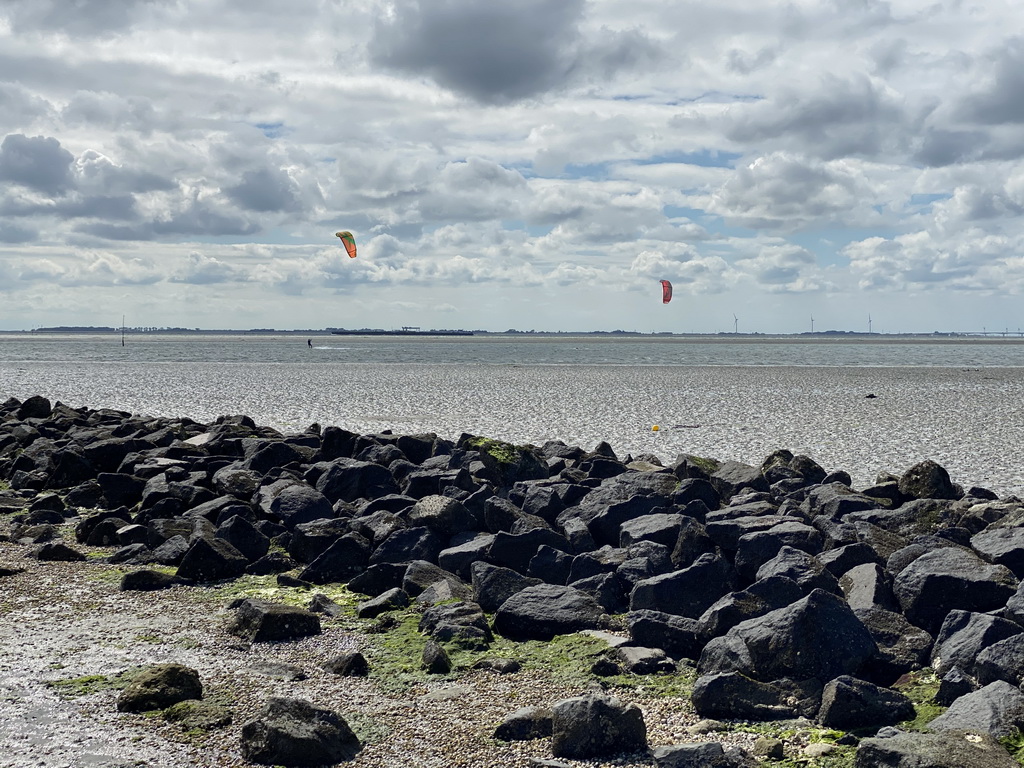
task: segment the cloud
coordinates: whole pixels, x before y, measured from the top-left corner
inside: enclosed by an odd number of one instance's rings
[[[728,113],[726,134],[729,139],[740,144],[752,144],[765,150],[771,148],[790,149],[825,159],[856,156],[873,157],[898,151],[907,117],[896,95],[865,76],[846,78],[826,75],[812,91],[787,88],[775,96],[752,104],[736,105]]]
[[[239,183],[224,189],[225,193],[231,200],[247,210],[262,212],[292,212],[300,209],[296,186],[294,182],[286,172],[277,168],[262,168],[262,169],[246,171]]]
[[[712,193],[706,208],[729,222],[753,229],[795,231],[811,226],[823,227],[841,225],[865,226],[878,215],[872,208],[876,192],[856,164],[843,160],[824,163],[789,153],[774,153],[756,159],[735,172],[728,181]]]
[[[493,3],[488,0],[410,0],[387,5],[387,13],[375,26],[370,48],[373,62],[393,72],[429,77],[441,86],[482,103],[501,104],[538,96],[593,77],[612,77],[624,70],[647,65],[662,58],[659,50],[641,31],[600,29],[591,41],[585,40],[581,29],[586,9],[585,0],[525,0],[512,4]]]
[[[197,285],[206,285],[230,282],[239,278],[240,274],[238,269],[216,258],[196,252],[192,252],[187,256],[184,264],[173,272],[169,278],[169,282]]]
[[[166,2],[166,0],[90,0],[86,2],[68,2],[64,0],[5,0],[2,15],[6,17],[13,30],[18,33],[35,32],[58,32],[74,37],[98,35],[109,35],[129,27],[140,8]]]
[[[390,14],[376,25],[371,46],[373,61],[395,71],[428,75],[442,86],[482,102],[499,103],[541,94],[559,83],[571,68],[571,50],[580,37],[578,27],[584,7],[584,0],[526,0],[513,4],[494,3],[488,0],[409,0],[389,6]]]
[[[962,102],[958,114],[961,119],[991,125],[1024,123],[1024,39],[1016,37],[1002,43],[988,58],[989,70],[980,85],[975,86]]]
[[[74,159],[72,154],[62,147],[56,138],[42,136],[28,137],[22,134],[8,134],[0,145],[0,180],[10,181],[53,196],[58,196],[66,192],[71,182],[71,165]]]

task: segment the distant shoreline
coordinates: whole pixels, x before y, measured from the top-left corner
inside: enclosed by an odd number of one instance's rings
[[[352,330],[332,327],[317,329],[220,329],[137,327],[120,328],[101,326],[57,326],[23,330],[0,330],[0,334],[36,336],[47,335],[119,335],[123,333],[127,336],[188,335],[310,336],[329,335],[422,336],[431,335],[483,337],[550,338],[589,336],[599,338],[672,339],[794,341],[848,340],[881,342],[903,340],[926,341],[981,341],[1015,343],[1024,343],[1024,332],[1016,331],[901,333],[862,332],[829,330],[817,332],[783,333],[741,333],[737,332],[691,333],[625,331],[520,331],[512,329],[504,331],[470,330],[457,333],[432,334],[427,332],[407,333],[377,329]]]

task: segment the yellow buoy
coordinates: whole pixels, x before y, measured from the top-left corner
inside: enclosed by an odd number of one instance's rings
[[[652,431],[654,432],[658,432],[659,430],[659,426],[655,424],[655,425],[652,426]]]

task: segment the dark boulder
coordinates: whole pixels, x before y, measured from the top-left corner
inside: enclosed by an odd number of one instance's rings
[[[474,598],[484,611],[494,613],[508,599],[513,595],[529,586],[533,586],[543,583],[538,579],[524,576],[511,569],[482,562],[476,562],[471,569],[471,576]]]
[[[243,599],[234,604],[235,614],[226,631],[250,642],[263,642],[295,639],[321,633],[320,619],[316,614],[300,607],[254,599]]]
[[[178,565],[177,577],[198,582],[209,582],[225,579],[235,578],[244,574],[249,561],[245,556],[224,539],[198,537],[193,539]]]
[[[999,680],[956,699],[944,713],[930,722],[928,728],[934,731],[968,731],[987,734],[997,738],[1004,738],[1012,735],[1024,728],[1024,695],[1019,688],[1004,681]]]
[[[356,533],[348,533],[334,541],[305,568],[299,574],[300,579],[316,584],[323,584],[346,581],[364,570],[367,566],[370,553],[370,544],[366,539]]]
[[[971,734],[969,739],[961,732],[935,733],[902,732],[893,730],[883,736],[865,739],[859,743],[855,759],[855,768],[968,768],[1020,768],[1018,764],[998,741],[990,736]]]
[[[524,741],[549,737],[552,733],[552,712],[549,708],[536,706],[527,706],[519,709],[506,716],[494,731],[493,738],[500,741]]]
[[[497,632],[511,639],[537,639],[548,640],[557,635],[568,634],[586,629],[596,629],[602,627],[604,611],[599,603],[590,596],[573,588],[554,585],[540,584],[520,590],[507,599],[498,609],[494,617],[494,627]]]
[[[283,478],[260,488],[254,501],[267,518],[278,521],[287,527],[292,528],[301,523],[308,523],[315,520],[336,517],[331,500],[318,490],[302,482],[289,478]]]
[[[630,594],[629,610],[652,610],[697,618],[715,602],[735,587],[735,575],[731,565],[724,558],[711,554],[704,554],[692,565],[682,570],[656,576],[637,583]]]
[[[326,670],[336,675],[346,677],[366,677],[369,673],[369,665],[363,654],[357,651],[346,651],[328,660],[323,666]]]
[[[1018,585],[1017,580],[1006,567],[987,563],[969,550],[958,548],[942,548],[924,553],[894,577],[893,591],[906,617],[910,622],[931,632],[936,632],[949,612],[957,609],[978,612],[985,612],[1003,607],[1014,593]]]
[[[772,576],[757,581],[745,589],[725,595],[708,608],[698,619],[701,634],[706,640],[723,635],[741,622],[758,617],[791,604],[804,597],[804,592],[796,582],[783,576]]]
[[[958,667],[969,674],[975,674],[974,665],[978,656],[984,649],[1001,641],[1024,632],[1021,627],[1014,622],[987,614],[967,611],[954,610],[947,615],[936,637],[931,658],[931,664],[937,674],[942,675],[954,667]]]
[[[443,541],[436,533],[425,527],[415,527],[395,531],[376,547],[372,553],[369,560],[370,565],[382,563],[405,563],[415,560],[421,560],[436,563],[440,553],[443,549]]]
[[[975,662],[973,670],[979,682],[984,685],[998,680],[1002,680],[1019,687],[1024,680],[1024,632],[989,645],[979,653]]]
[[[821,684],[813,679],[802,682],[786,679],[770,681],[759,681],[738,672],[726,672],[702,675],[696,682],[690,697],[696,713],[703,718],[722,719],[740,719],[758,721],[778,720],[799,717],[813,717],[820,707]]]
[[[395,494],[400,492],[398,485],[387,468],[371,462],[364,462],[347,458],[339,458],[329,464],[316,482],[316,489],[332,503],[342,500],[351,502],[363,498],[370,499],[389,494]]]
[[[948,472],[934,461],[926,460],[915,465],[905,471],[898,481],[899,491],[903,496],[914,499],[957,499],[962,495],[951,481]]]
[[[241,733],[241,753],[247,761],[263,765],[306,766],[330,765],[351,760],[357,755],[362,746],[359,740],[341,715],[333,711],[316,707],[306,700],[272,697],[254,719],[244,724]]]
[[[672,614],[648,610],[630,611],[627,616],[628,627],[631,641],[639,646],[659,648],[674,657],[694,659],[698,658],[703,647],[699,625],[696,620]]]
[[[185,700],[202,698],[203,690],[197,671],[184,665],[171,663],[155,665],[145,668],[135,675],[131,681],[120,693],[117,700],[117,710],[121,712],[142,712],[166,708]]]
[[[143,569],[126,573],[121,579],[119,587],[120,591],[153,591],[165,589],[184,583],[178,576],[161,571]]]
[[[902,693],[849,676],[841,676],[830,681],[824,686],[820,710],[816,719],[825,727],[848,731],[861,728],[890,725],[915,717],[914,703]]]
[[[270,539],[262,533],[247,519],[240,515],[234,515],[218,526],[215,536],[226,541],[245,556],[250,563],[258,560],[269,552]]]
[[[814,590],[810,595],[785,607],[735,625],[726,635],[711,640],[704,649],[698,664],[700,674],[735,671],[762,681],[769,681],[784,678],[829,680],[844,674],[856,674],[864,663],[877,652],[877,646],[867,629],[854,614],[842,598],[821,590]]]
[[[586,759],[647,751],[646,727],[641,709],[634,704],[625,704],[612,696],[588,695],[568,699],[558,702],[552,708],[552,752],[554,756],[575,759]]]

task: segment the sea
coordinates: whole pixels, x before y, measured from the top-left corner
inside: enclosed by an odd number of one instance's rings
[[[358,432],[433,433],[453,440],[467,432],[525,445],[557,440],[589,449],[605,441],[622,457],[648,457],[666,463],[685,453],[757,464],[778,447],[809,455],[828,470],[845,469],[861,488],[928,458],[945,466],[955,482],[1024,497],[1024,338],[1013,336],[675,336],[498,334],[452,337],[339,336],[254,333],[147,333],[63,334],[34,332],[0,334],[0,399],[38,394],[77,407],[112,408],[142,415],[191,418],[206,423],[226,414],[245,414],[284,433],[333,424]]]

